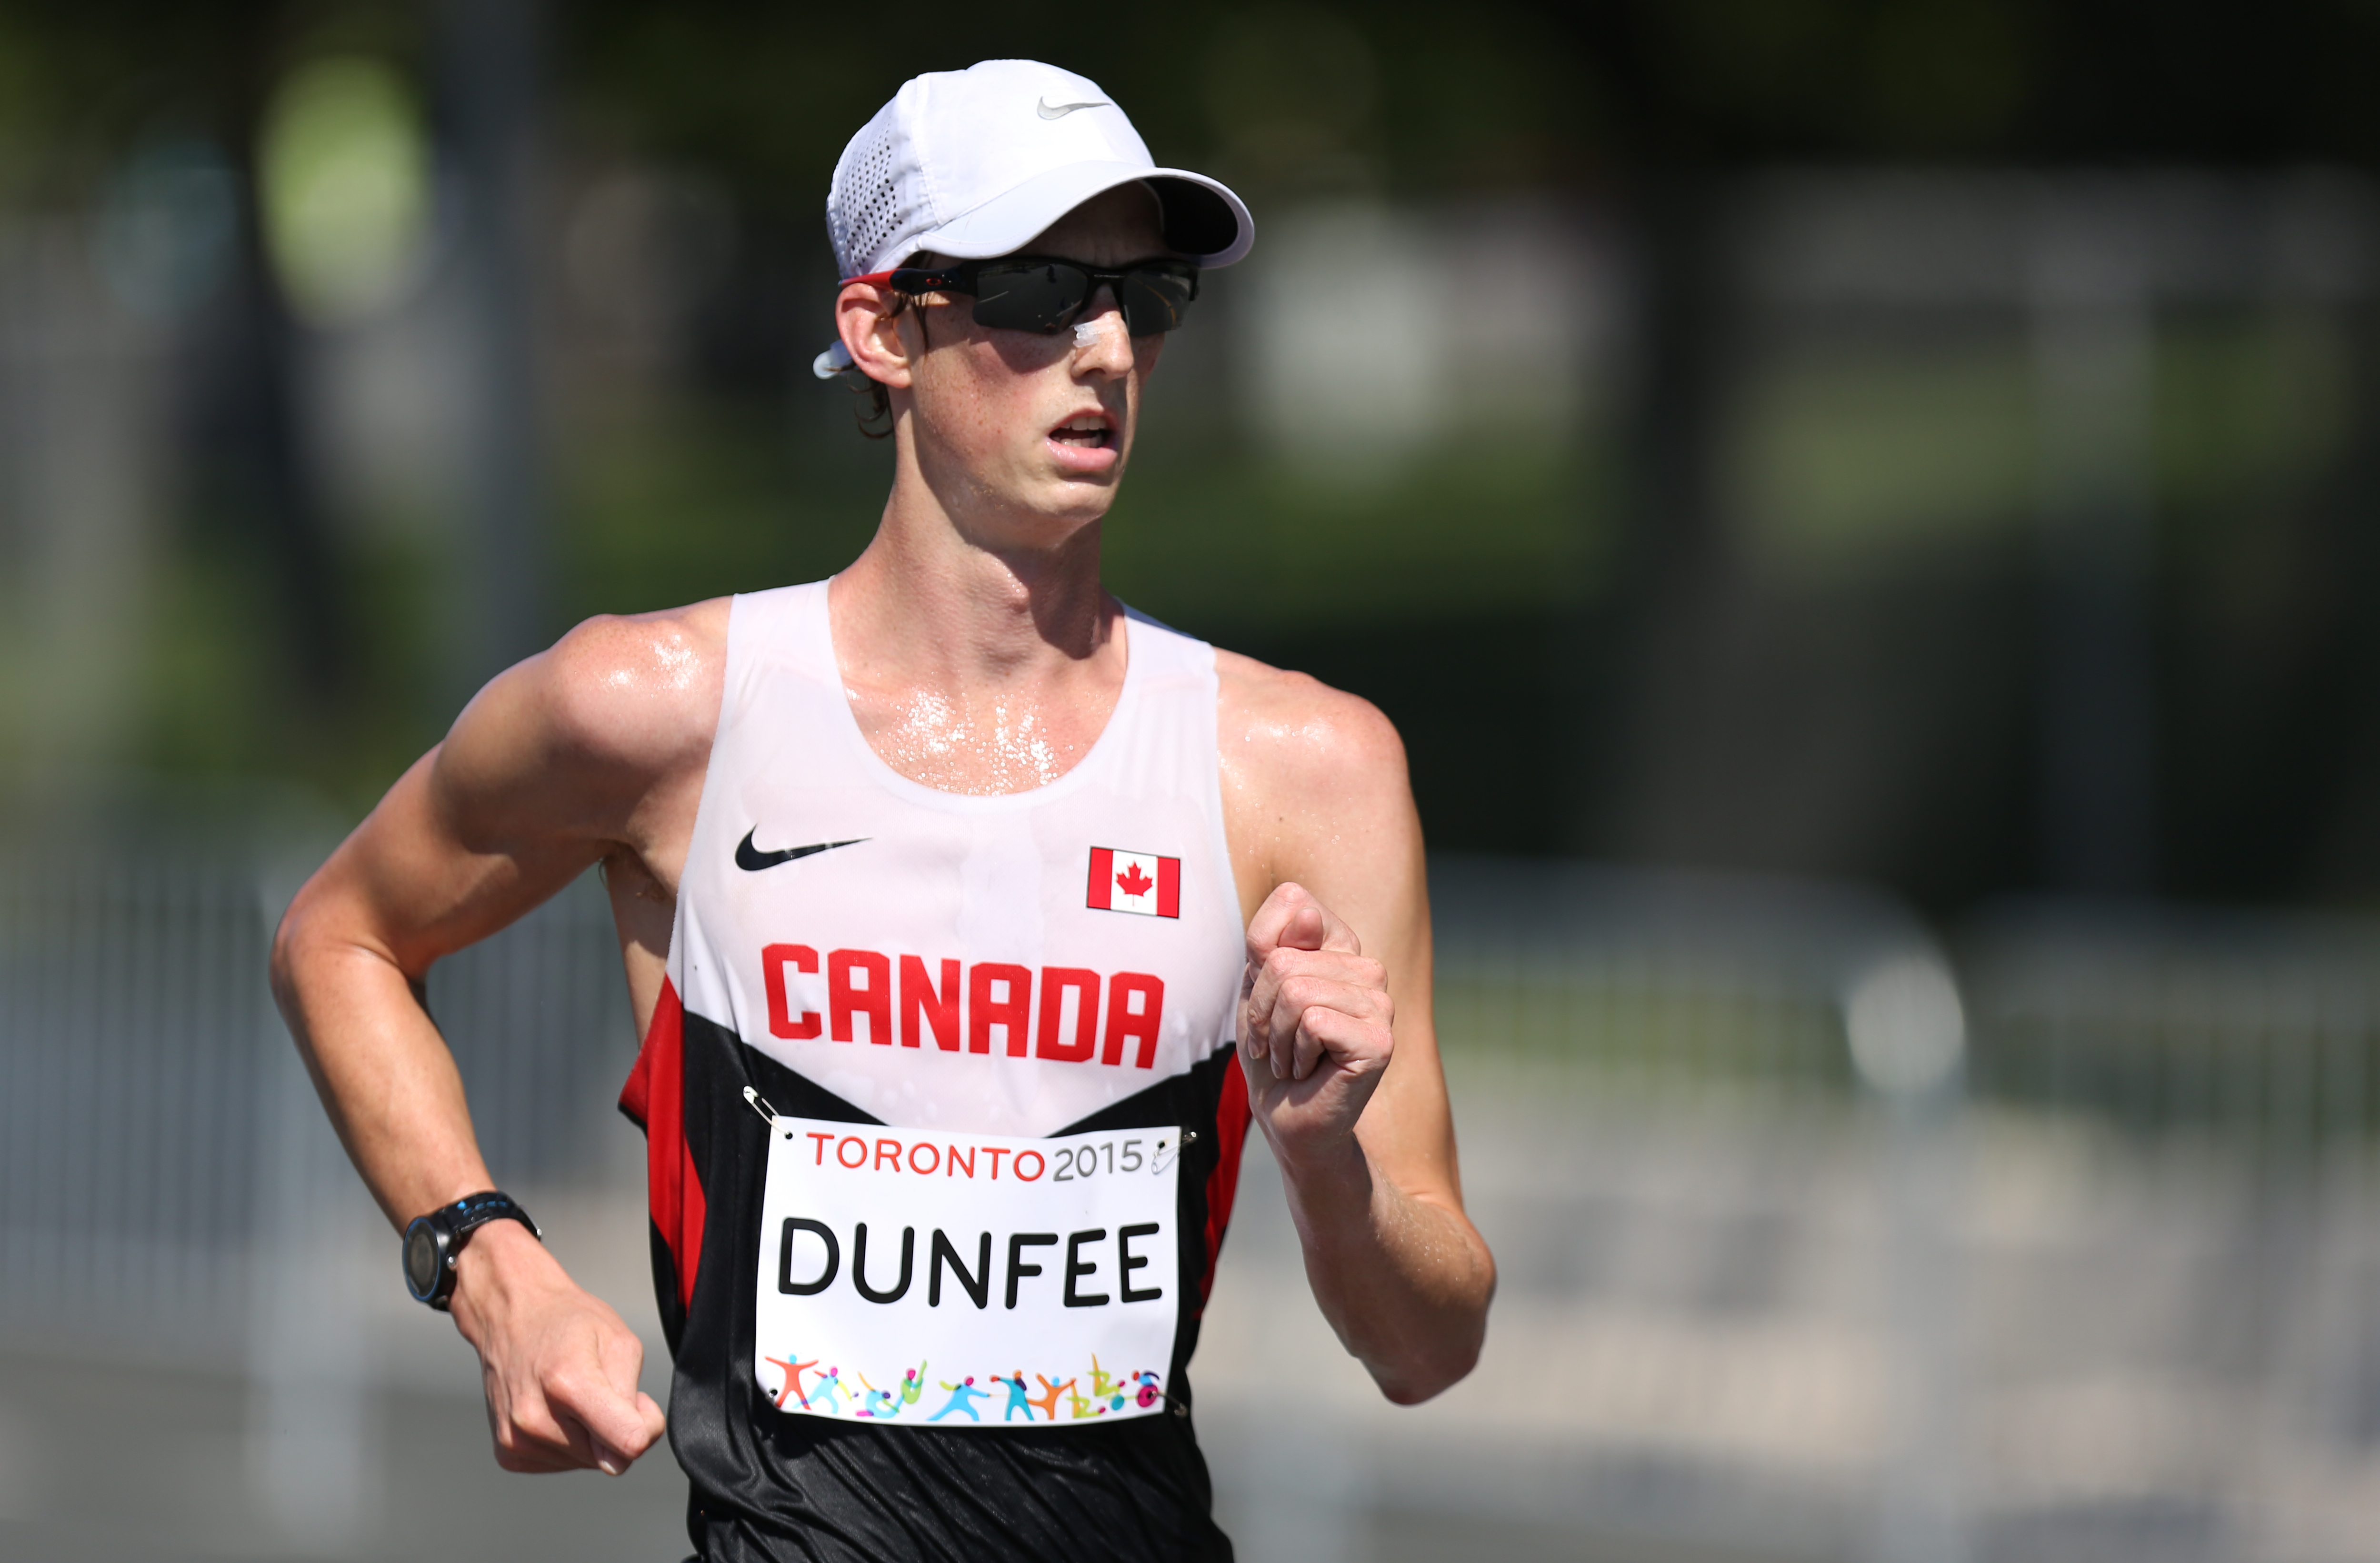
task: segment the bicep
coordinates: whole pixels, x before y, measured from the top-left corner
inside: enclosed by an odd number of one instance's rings
[[[1394,1010],[1395,1052],[1358,1125],[1358,1135],[1373,1160],[1406,1194],[1459,1206],[1461,1196],[1451,1117],[1433,1017],[1433,953],[1423,836],[1409,786],[1402,745],[1384,718],[1366,708],[1367,718],[1349,738],[1347,754],[1329,757],[1331,785],[1307,787],[1299,829],[1282,833],[1276,851],[1277,880],[1300,883],[1353,928],[1366,953],[1382,963]]]
[[[436,961],[505,927],[562,889],[598,854],[590,848],[524,841],[491,850],[470,846],[442,818],[432,796],[437,751],[417,762],[310,879],[293,903],[285,931],[295,955],[329,948],[377,956],[418,984]]]
[[[589,797],[586,777],[573,775],[565,743],[558,741],[534,662],[503,675],[475,698],[446,740],[410,767],[306,888],[298,906],[331,939],[378,952],[417,981],[436,960],[502,928],[560,890],[607,850],[597,801]]]

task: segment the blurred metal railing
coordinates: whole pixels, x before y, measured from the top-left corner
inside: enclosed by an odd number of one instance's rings
[[[237,1336],[257,1179],[255,1150],[264,1103],[259,1071],[272,1012],[262,983],[265,935],[252,866],[193,854],[112,855],[78,844],[0,850],[0,1317],[65,1321],[167,1349]]]
[[[2200,1135],[2283,1158],[2373,1139],[2380,1109],[2380,925],[2348,920],[2187,913],[2168,909],[2013,906],[1977,921],[1964,942],[1969,983],[1986,1045],[1976,1060],[1976,1088],[1995,1099],[2078,1111],[2137,1133]]]
[[[265,963],[277,906],[269,868],[250,855],[152,842],[131,852],[92,839],[0,847],[0,1341],[79,1347],[96,1338],[162,1355],[245,1344],[265,1227],[293,1214],[288,1181],[346,1177],[266,987]],[[485,1154],[516,1185],[584,1182],[604,1164],[595,1133],[634,1053],[607,905],[591,875],[501,936],[433,969],[430,1000],[462,1069]]]
[[[2353,923],[2018,906],[1976,921],[1957,943],[1959,984],[1921,923],[1890,899],[1854,887],[1449,858],[1432,864],[1440,1033],[1454,1079],[1475,1212],[1503,1256],[1507,1285],[1480,1375],[1403,1427],[1429,1434],[1390,1485],[1366,1489],[1346,1459],[1346,1510],[1474,1506],[1763,1554],[1952,1559],[2083,1545],[2099,1556],[2349,1557],[2380,1481],[2380,1248],[2371,1176],[2380,1036],[2380,931]],[[283,873],[254,854],[103,836],[0,849],[0,1350],[242,1361],[257,1384],[259,1475],[284,1517],[337,1535],[370,1465],[351,1340],[332,1325],[357,1305],[323,1244],[352,1228],[375,1288],[386,1258],[265,993],[263,964]],[[516,927],[433,971],[430,1002],[455,1048],[495,1175],[516,1187],[604,1187],[634,1208],[633,1136],[603,1130],[634,1048],[607,904],[591,875]],[[1273,1364],[1234,1389],[1231,1362],[1266,1360],[1220,1317],[1202,1363],[1202,1417],[1262,1432],[1286,1413],[1269,1386],[1309,1364]],[[1685,1410],[1700,1378],[1652,1395],[1661,1373],[1717,1360],[1784,1386],[1830,1375],[1820,1408]],[[1566,1374],[1567,1411],[1524,1448],[1493,1440],[1553,1373]],[[2247,1453],[2230,1464],[2170,1434],[2176,1406],[2216,1421]],[[1245,1208],[1234,1262],[1269,1276],[1260,1199]],[[1241,1487],[1246,1556],[1266,1557],[1262,1472]],[[1373,1437],[1351,1401],[1330,1437]],[[1288,1248],[1281,1285],[1304,1285]]]
[[[2182,1134],[2263,1155],[2292,1156],[2373,1139],[2380,1129],[2380,921],[2045,902],[1999,907],[1970,921],[1952,946],[1971,1032],[1966,1090],[1982,1103],[2074,1113],[2135,1134]],[[1438,1023],[1451,1059],[1491,1068],[1521,1068],[1549,1089],[1568,1079],[1584,1088],[1725,1086],[1789,1094],[1844,1092],[1858,1084],[1845,1030],[1845,975],[1879,951],[1925,946],[1928,937],[1902,906],[1857,887],[1692,874],[1641,874],[1539,862],[1440,859],[1432,866],[1438,942]]]
[[[1490,1066],[1519,1067],[1539,1081],[1673,1089],[1719,1083],[1787,1092],[1843,1090],[1853,1082],[1840,1008],[1845,982],[1855,970],[1887,952],[1928,945],[1926,932],[1893,901],[1855,888],[1738,877],[1625,873],[1584,866],[1521,860],[1442,858],[1432,863],[1438,1027],[1451,1056]]]

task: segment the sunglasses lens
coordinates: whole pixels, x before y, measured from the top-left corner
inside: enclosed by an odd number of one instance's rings
[[[1118,290],[1119,301],[1130,335],[1140,336],[1172,331],[1182,324],[1196,293],[1196,273],[1175,270],[1138,269],[1126,274]]]
[[[1019,265],[983,267],[978,273],[974,319],[980,326],[1051,333],[1062,329],[1080,309],[1090,291],[1089,277],[1080,270],[1060,263],[1043,261]]]

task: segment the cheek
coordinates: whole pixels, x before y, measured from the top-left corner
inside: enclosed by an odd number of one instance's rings
[[[988,349],[971,344],[965,349],[936,357],[929,392],[937,408],[936,425],[944,438],[972,455],[992,456],[1007,446],[1036,442],[1043,432],[1038,409],[1040,397],[1035,377],[1018,374]]]

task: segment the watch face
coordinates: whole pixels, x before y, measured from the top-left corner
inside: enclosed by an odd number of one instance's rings
[[[417,1296],[425,1298],[431,1295],[438,1278],[439,1254],[434,1234],[427,1222],[417,1222],[408,1230],[404,1245],[404,1263],[408,1281]]]

